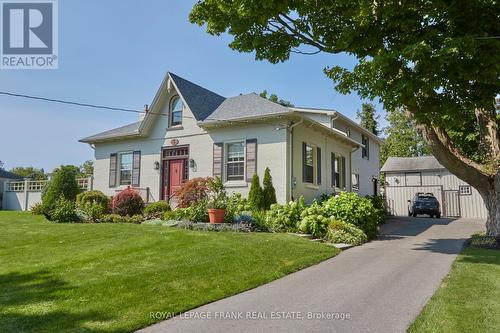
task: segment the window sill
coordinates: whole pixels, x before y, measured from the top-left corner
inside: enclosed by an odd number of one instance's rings
[[[317,185],[308,183],[305,187],[309,189],[319,190],[320,187]]]
[[[174,130],[182,130],[184,129],[182,125],[173,125],[175,126],[171,126],[166,129],[169,130],[171,131]]]
[[[244,181],[226,181],[224,184],[225,187],[229,188],[244,187],[248,187],[248,183]]]

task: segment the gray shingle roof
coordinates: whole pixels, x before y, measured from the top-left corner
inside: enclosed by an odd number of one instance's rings
[[[223,120],[229,120],[262,116],[292,112],[290,108],[286,107],[262,97],[254,93],[236,96],[226,99],[205,121],[205,122]]]
[[[113,129],[96,134],[79,140],[80,142],[89,143],[99,140],[109,139],[122,136],[138,134],[139,127],[142,121],[138,121],[130,124]]]
[[[434,156],[422,156],[418,157],[389,157],[383,166],[380,172],[412,171],[417,170],[430,170],[445,169],[436,159]]]
[[[18,179],[20,180],[24,178],[20,176],[8,171],[1,169],[0,170],[0,178],[14,179]]]
[[[172,79],[197,121],[202,121],[204,120],[225,101],[225,97],[219,95],[211,91],[184,79],[172,73],[168,73]]]

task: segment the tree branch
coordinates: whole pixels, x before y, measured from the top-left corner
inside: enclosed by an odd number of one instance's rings
[[[476,108],[474,111],[476,116],[477,122],[479,126],[480,142],[480,148],[485,155],[488,160],[494,162],[500,162],[500,145],[499,130],[495,112],[494,107],[490,110],[482,108]]]
[[[447,132],[442,128],[421,123],[417,123],[416,127],[422,134],[425,140],[429,146],[433,154],[440,163],[451,172],[464,181],[476,188],[481,192],[485,192],[489,190],[491,186],[490,182],[493,178],[492,175],[488,174],[481,165],[467,157],[453,144]],[[412,118],[416,111],[408,106],[404,106],[408,117]]]

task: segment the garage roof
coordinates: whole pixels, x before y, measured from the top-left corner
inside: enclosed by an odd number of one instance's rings
[[[419,157],[389,157],[383,166],[380,172],[391,172],[404,171],[427,170],[431,170],[446,169],[438,162],[434,156],[421,156]]]

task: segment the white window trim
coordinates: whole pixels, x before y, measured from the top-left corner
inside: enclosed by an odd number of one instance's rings
[[[459,194],[462,196],[467,196],[472,195],[472,189],[470,185],[460,185],[459,188]],[[465,190],[466,188],[467,192],[466,192],[462,190]]]
[[[234,140],[224,141],[224,161],[223,170],[224,180],[225,186],[230,187],[238,187],[247,186],[246,175],[247,170],[246,165],[247,158],[246,155],[247,152],[246,147],[246,139],[238,139]],[[229,180],[228,177],[227,167],[228,163],[228,145],[235,143],[243,143],[243,180]]]
[[[352,191],[357,192],[359,192],[360,178],[360,177],[359,173],[351,173],[351,187]],[[355,187],[352,177],[355,177],[357,181],[357,185]]]
[[[318,168],[317,153],[318,146],[314,144],[307,142],[305,142],[307,147],[308,146],[309,146],[313,148],[313,183],[305,181],[302,183],[306,184],[307,189],[308,188],[315,189],[319,189],[317,181],[317,172]]]
[[[117,178],[118,182],[118,186],[132,186],[133,165],[133,151],[123,151],[117,153],[118,159],[117,163],[118,161],[117,174],[118,172]],[[122,184],[121,180],[121,170],[122,172],[121,164],[122,166],[121,160],[122,162],[122,156],[126,154],[130,154],[132,156],[132,160],[131,169],[130,168],[131,173],[130,184]]]

